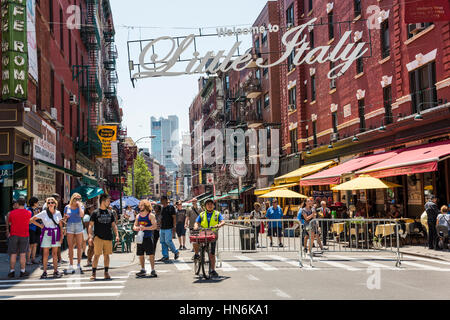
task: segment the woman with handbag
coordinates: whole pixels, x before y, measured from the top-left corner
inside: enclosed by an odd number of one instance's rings
[[[62,240],[62,218],[61,214],[57,209],[57,202],[55,198],[51,197],[46,199],[47,209],[29,219],[31,223],[42,229],[40,239],[41,243],[41,247],[43,250],[43,273],[40,279],[47,279],[47,274],[48,260],[50,248],[52,249],[52,253],[54,270],[53,277],[58,279],[62,276],[58,269],[58,248],[60,247]],[[37,222],[38,219],[42,220],[42,225]]]
[[[77,193],[74,193],[71,198],[69,204],[65,207],[64,212],[64,220],[67,224],[66,228],[69,253],[69,268],[66,270],[67,274],[72,274],[76,272],[73,268],[74,249],[75,243],[77,247],[77,261],[78,259],[77,269],[82,275],[83,273],[81,266],[82,255],[83,249],[83,226],[84,208],[81,201],[82,199],[81,195]]]

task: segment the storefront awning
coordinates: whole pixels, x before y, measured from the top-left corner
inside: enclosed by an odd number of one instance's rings
[[[254,191],[254,195],[263,195],[269,192],[277,190],[283,188],[288,188],[300,185],[297,183],[292,183],[290,184],[284,184],[276,186],[267,187],[267,188],[258,189]]]
[[[84,201],[94,198],[104,193],[104,190],[100,188],[85,186],[81,186],[77,188],[72,190],[71,191],[71,197],[74,193],[78,193],[82,196],[83,200]]]
[[[245,192],[253,188],[253,186],[251,185],[247,185],[249,186],[244,186],[241,190],[235,189],[228,192],[229,195],[232,196],[236,196]]]
[[[55,169],[57,171],[71,175],[75,177],[82,177],[83,175],[81,173],[59,166],[55,164],[50,163],[46,161],[38,159],[37,161],[50,167]]]
[[[82,180],[83,183],[89,186],[98,187],[99,185],[97,180],[95,179],[93,179],[87,176],[83,175]]]
[[[450,155],[450,140],[398,150],[397,151],[397,155],[391,158],[356,172],[358,174],[368,174],[374,177],[380,178],[385,177],[411,174],[437,171],[438,167],[438,161],[442,160],[446,157]]]
[[[336,184],[336,185],[341,183],[341,178],[343,175],[350,174],[356,171],[361,169],[388,159],[393,157],[398,154],[394,151],[384,153],[356,158],[345,162],[339,165],[309,176],[301,180],[299,185],[303,186],[328,185]]]
[[[302,177],[315,173],[335,163],[334,159],[329,161],[327,161],[303,166],[285,175],[275,178],[275,183],[276,185],[296,182],[298,183]]]
[[[211,193],[209,192],[205,193],[204,193],[198,196],[197,199],[198,202],[205,200],[210,197],[212,197]]]

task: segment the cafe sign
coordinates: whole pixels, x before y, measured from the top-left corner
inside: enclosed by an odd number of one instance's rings
[[[28,71],[28,59],[27,36],[27,19],[26,0],[1,0],[1,7],[2,57],[2,96],[3,100],[11,99],[20,100],[27,100]]]
[[[111,142],[117,140],[117,126],[98,126],[97,133],[97,134],[99,138],[102,143],[102,157],[100,158],[106,158],[111,159]]]

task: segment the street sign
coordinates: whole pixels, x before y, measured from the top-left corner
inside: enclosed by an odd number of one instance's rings
[[[102,154],[101,158],[104,158],[111,159],[112,155],[111,144],[111,142],[117,140],[117,126],[108,126],[102,125],[104,126],[98,126],[97,130],[97,134],[99,138],[102,143]]]
[[[212,173],[207,173],[206,176],[207,181],[206,181],[208,185],[213,185],[214,183],[214,174]]]

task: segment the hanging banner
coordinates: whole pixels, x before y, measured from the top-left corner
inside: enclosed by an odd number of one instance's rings
[[[405,23],[407,24],[420,23],[442,21],[450,21],[450,4],[448,0],[405,0]]]
[[[56,192],[56,174],[54,169],[42,164],[38,164],[34,166],[33,185],[33,196],[37,197],[41,201],[45,201],[49,197]]]
[[[37,52],[36,29],[36,21],[35,0],[27,0],[27,33],[28,55],[28,72],[37,83],[38,81],[38,63]]]
[[[42,138],[38,138],[34,139],[34,158],[46,161],[50,163],[56,164],[56,130],[51,126],[44,121],[42,121],[41,130]]]
[[[28,68],[27,26],[27,15],[26,4],[24,1],[2,0],[1,3],[2,37],[2,98],[5,100],[9,99],[20,100],[27,100]]]
[[[119,170],[118,151],[118,147],[119,141],[114,141],[112,142],[111,143],[111,150],[112,168],[112,175],[117,175],[119,174]]]
[[[98,126],[97,133],[97,134],[99,138],[102,143],[102,154],[101,158],[111,159],[111,142],[117,140],[117,126]]]

